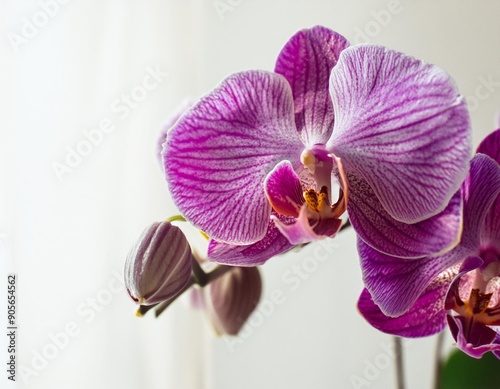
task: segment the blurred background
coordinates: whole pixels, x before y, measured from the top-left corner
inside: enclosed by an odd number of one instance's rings
[[[122,285],[123,264],[129,249],[146,225],[176,213],[156,157],[157,137],[165,121],[183,99],[203,96],[229,74],[246,69],[271,69],[282,46],[298,30],[320,24],[340,32],[353,43],[370,42],[385,45],[442,67],[454,77],[471,110],[474,146],[496,126],[500,103],[500,5],[499,1],[405,0],[296,0],[292,1],[236,0],[109,1],[55,0],[23,1],[0,1],[0,291],[6,295],[8,272],[17,274],[17,382],[11,383],[2,372],[1,387],[62,388],[168,388],[178,389],[217,388],[389,388],[394,386],[394,356],[391,351],[391,338],[372,329],[357,313],[355,304],[362,287],[353,231],[344,232],[329,246],[315,246],[271,260],[261,269],[264,277],[263,301],[239,338],[217,338],[201,312],[190,309],[186,297],[179,300],[157,320],[150,314],[140,319],[134,316],[135,306]],[[432,381],[435,337],[403,343],[408,388],[428,388]],[[7,336],[0,336],[0,363],[7,362]],[[6,298],[0,298],[0,314],[6,323]],[[450,336],[445,341],[446,349],[453,347]]]

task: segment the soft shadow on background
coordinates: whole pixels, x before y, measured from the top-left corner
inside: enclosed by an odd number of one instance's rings
[[[500,109],[500,3],[493,0],[477,2],[389,0],[379,1],[265,1],[261,0],[179,1],[44,1],[0,2],[0,255],[0,290],[7,291],[7,273],[18,274],[18,382],[14,385],[1,376],[2,387],[63,388],[187,388],[353,388],[356,377],[366,381],[369,388],[389,388],[393,386],[394,366],[389,337],[370,328],[356,312],[355,304],[362,287],[353,231],[342,233],[330,247],[315,246],[271,260],[263,267],[264,283],[263,302],[240,338],[216,338],[200,312],[189,310],[187,298],[177,302],[158,320],[149,315],[141,319],[134,317],[134,306],[122,286],[122,269],[127,252],[145,226],[175,213],[155,153],[158,133],[170,114],[183,99],[203,95],[231,73],[247,69],[272,70],[280,48],[299,29],[319,24],[338,31],[354,43],[372,42],[385,45],[442,67],[454,77],[471,110],[474,146],[495,127],[495,118]],[[430,387],[435,338],[405,342],[406,364],[409,389]],[[0,362],[7,358],[5,335],[0,340]],[[2,299],[0,313],[6,317],[6,300]],[[93,135],[94,145],[85,148],[85,141]]]

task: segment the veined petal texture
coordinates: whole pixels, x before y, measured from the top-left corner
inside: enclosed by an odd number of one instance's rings
[[[234,244],[251,244],[263,238],[267,230],[271,208],[264,192],[263,182],[266,176],[280,160],[289,159],[296,168],[300,166],[299,156],[303,148],[294,124],[293,101],[289,84],[281,75],[262,71],[248,71],[232,75],[226,79],[213,91],[203,98],[182,117],[168,134],[163,154],[166,176],[173,199],[184,216],[196,226],[218,241]]]
[[[284,76],[290,84],[293,92],[296,125],[304,144],[310,147],[317,143],[326,143],[332,131],[334,118],[333,105],[329,93],[329,80],[331,69],[336,65],[340,52],[350,45],[343,36],[331,30],[321,26],[316,26],[310,29],[305,29],[298,32],[287,42],[280,53],[276,63],[275,72]]]
[[[368,183],[360,177],[349,174],[348,179],[350,190],[350,196],[348,204],[349,219],[360,238],[370,246],[383,253],[394,256],[408,258],[417,258],[435,254],[446,251],[459,243],[462,230],[462,200],[460,190],[455,193],[444,211],[430,218],[414,224],[409,224],[398,221],[391,217],[384,208]]]
[[[347,48],[341,54],[338,62],[331,72],[330,91],[333,100],[335,115],[335,127],[326,148],[342,159],[346,172],[358,175],[368,182],[383,206],[392,217],[406,223],[414,223],[428,218],[442,211],[459,187],[466,175],[471,154],[470,122],[464,99],[459,95],[452,79],[440,68],[427,64],[407,55],[374,45],[360,45]]]

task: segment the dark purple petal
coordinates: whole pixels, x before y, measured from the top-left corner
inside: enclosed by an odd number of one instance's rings
[[[342,36],[324,27],[318,26],[309,29],[304,29],[295,34],[286,44],[280,53],[276,63],[275,72],[284,76],[289,82],[291,86],[294,100],[296,125],[304,144],[310,147],[317,143],[326,143],[332,131],[334,118],[333,106],[329,94],[329,78],[331,70],[336,64],[341,51],[349,46],[347,40]]]
[[[461,244],[466,245],[471,248],[479,249],[482,240],[488,240],[500,236],[500,221],[498,218],[498,197],[500,193],[500,167],[497,162],[483,154],[478,154],[472,160],[469,174],[462,187],[463,195],[465,200],[464,209],[464,230]]]
[[[350,191],[348,205],[348,212],[350,221],[359,236],[365,243],[379,251],[389,255],[410,258],[416,258],[439,253],[458,244],[461,232],[462,216],[462,204],[461,195],[459,191],[453,196],[450,202],[443,212],[424,221],[413,224],[402,223],[391,217],[384,208],[371,188],[365,180],[353,175],[348,175],[348,184]]]
[[[486,154],[500,164],[500,129],[497,130],[488,135],[480,144],[477,149],[477,153]]]
[[[463,316],[457,316],[447,315],[448,323],[452,334],[459,348],[470,356],[478,359],[482,357],[486,352],[493,351],[497,357],[500,350],[500,338],[497,332],[490,328],[484,325],[478,324],[475,325],[472,331],[466,336],[464,329],[468,326]]]
[[[394,257],[383,254],[375,250],[358,238],[358,250],[360,257],[364,284],[369,291],[374,301],[385,315],[395,317],[399,316],[407,311],[417,300],[435,278],[470,255],[474,255],[474,252],[460,245],[451,251],[440,256],[411,259]]]
[[[486,217],[482,233],[483,239],[489,241],[488,243],[496,246],[496,249],[500,251],[500,196],[498,196],[492,205]],[[500,165],[500,129],[498,129],[489,135],[482,141],[477,150],[478,153],[485,154],[492,158]]]
[[[339,61],[332,71],[330,85],[336,118],[332,136],[326,148],[342,159],[346,172],[358,175],[368,182],[384,207],[395,219],[409,223],[415,223],[435,215],[444,209],[466,176],[471,150],[470,121],[464,99],[459,95],[452,79],[438,67],[424,63],[404,54],[373,45],[361,45],[348,48],[341,53]]]
[[[271,205],[276,212],[283,215],[298,217],[301,207],[304,202],[303,192],[301,182],[299,177],[295,172],[290,162],[288,161],[282,161],[269,173],[265,180],[264,185],[265,191]]]
[[[379,307],[375,304],[367,289],[364,289],[358,302],[358,309],[365,319],[374,327],[383,332],[399,336],[410,337],[421,337],[431,335],[439,332],[445,328],[446,324],[446,312],[444,309],[444,300],[451,280],[452,272],[435,279],[431,285],[429,285],[419,298],[407,312],[398,317],[389,317],[383,314]]]
[[[295,246],[291,245],[287,238],[282,235],[272,220],[270,220],[266,234],[263,239],[253,244],[247,245],[232,245],[215,241],[214,239],[210,240],[208,248],[208,259],[213,262],[235,266],[254,266],[261,265],[274,256],[285,252]],[[290,218],[281,216],[280,219],[285,222],[290,222]]]
[[[481,236],[483,244],[488,244],[492,246],[500,253],[500,194],[493,203],[485,219]]]
[[[185,113],[168,134],[163,154],[166,176],[173,199],[186,219],[215,239],[234,244],[251,244],[263,238],[267,229],[271,208],[264,193],[263,180],[279,161],[289,159],[294,167],[300,165],[300,156],[303,146],[296,131],[293,116],[293,99],[289,85],[282,76],[262,71],[249,71],[232,75]]]

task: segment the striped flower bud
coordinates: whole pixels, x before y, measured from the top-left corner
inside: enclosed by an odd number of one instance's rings
[[[228,272],[205,287],[205,303],[207,312],[216,332],[219,334],[237,335],[259,302],[262,290],[262,283],[260,273],[256,267],[235,267]]]
[[[152,305],[169,299],[180,293],[188,283],[191,277],[191,250],[187,240],[182,231],[177,227],[168,222],[155,222],[144,230],[142,235],[128,255],[125,265],[125,283],[129,294],[134,301],[142,305]]]

